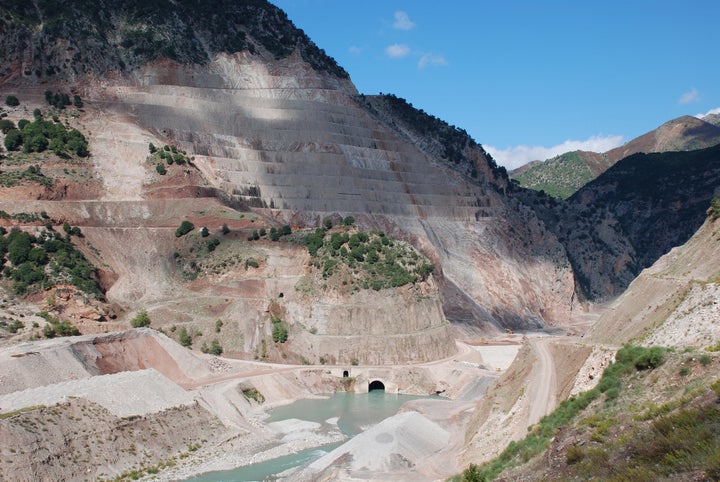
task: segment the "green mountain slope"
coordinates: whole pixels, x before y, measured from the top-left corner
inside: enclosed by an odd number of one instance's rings
[[[532,162],[533,166],[517,168],[510,173],[510,177],[521,186],[540,191],[557,198],[566,199],[583,186],[598,176],[621,159],[637,153],[654,153],[699,150],[720,144],[720,127],[712,122],[711,115],[704,119],[688,116],[683,116],[672,120],[653,130],[619,147],[603,153],[580,151],[565,153],[542,162]]]

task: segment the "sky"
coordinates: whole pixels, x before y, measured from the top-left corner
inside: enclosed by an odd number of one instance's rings
[[[720,112],[720,51],[716,33],[720,31],[720,0],[568,0],[564,1],[510,0],[269,0],[287,13],[290,20],[347,70],[356,88],[364,94],[390,93],[409,101],[413,106],[465,130],[509,170],[535,159],[546,159],[564,152],[581,149],[603,152],[643,134],[678,116]]]

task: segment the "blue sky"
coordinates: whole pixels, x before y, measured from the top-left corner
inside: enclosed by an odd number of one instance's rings
[[[269,0],[285,11],[293,22],[348,71],[358,90],[364,94],[393,93],[421,109],[465,130],[507,168],[513,168],[534,159],[544,159],[569,150],[583,149],[605,151],[655,128],[677,116],[704,114],[720,108],[720,53],[717,36],[720,31],[720,0],[651,1],[647,0],[563,1],[462,0],[369,0],[354,2],[343,0]]]

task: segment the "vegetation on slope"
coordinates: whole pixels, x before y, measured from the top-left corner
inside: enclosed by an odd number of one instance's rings
[[[53,121],[46,120],[38,109],[33,122],[21,118],[16,127],[12,121],[5,119],[1,121],[0,127],[5,135],[4,146],[9,151],[16,151],[21,150],[25,153],[51,151],[62,158],[67,158],[73,155],[86,158],[89,154],[87,141],[82,133],[61,123],[57,115],[53,115]]]
[[[353,290],[366,289],[378,290],[402,286],[425,280],[434,270],[434,266],[423,256],[406,243],[391,239],[381,231],[366,233],[346,223],[339,228],[321,227],[306,236],[304,242],[311,256],[311,266],[322,273],[323,279],[327,280],[332,278],[336,280],[335,285],[350,286]]]
[[[11,284],[13,290],[18,294],[42,290],[58,284],[68,283],[87,293],[102,299],[103,295],[97,279],[97,269],[72,245],[71,236],[82,236],[79,228],[66,225],[65,236],[51,229],[43,229],[37,236],[14,228],[7,234],[3,228],[0,232],[0,260],[4,266],[2,274]]]
[[[70,0],[62,2],[3,2],[0,6],[0,50],[2,54],[0,75],[9,75],[13,65],[22,61],[25,68],[21,75],[44,79],[71,78],[84,73],[102,73],[115,70],[128,71],[144,63],[160,58],[168,58],[181,63],[202,64],[208,62],[214,54],[222,52],[233,53],[242,51],[269,56],[278,59],[287,57],[298,49],[303,59],[316,69],[343,78],[349,76],[335,61],[308,39],[302,30],[296,28],[283,11],[264,0],[223,0],[211,2],[188,0],[173,2],[166,0],[127,0],[120,2],[85,0]]]
[[[616,362],[606,369],[597,387],[566,400],[552,413],[541,420],[524,440],[511,443],[498,458],[481,466],[472,466],[453,480],[472,481],[493,480],[499,476],[502,480],[531,479],[596,480],[686,480],[693,475],[697,480],[716,479],[720,473],[720,411],[717,407],[720,384],[715,378],[718,359],[714,356],[689,352],[680,354],[670,353],[658,347],[647,348],[627,346],[618,351]],[[660,365],[663,373],[655,373]]]
[[[149,155],[145,161],[156,166],[156,171],[161,175],[167,175],[167,169],[170,169],[173,165],[180,166],[191,163],[194,159],[194,157],[190,158],[184,150],[180,150],[174,145],[165,145],[161,148],[158,148],[151,143],[149,145]]]
[[[576,151],[563,154],[535,165],[517,175],[511,174],[511,178],[521,186],[543,192],[551,196],[565,200],[583,186],[597,177],[585,161],[580,152]]]
[[[474,180],[483,180],[488,172],[495,182],[507,181],[507,173],[504,167],[498,166],[490,154],[463,129],[450,125],[438,118],[416,108],[404,99],[391,94],[376,96],[360,96],[361,105],[388,123],[390,127],[412,137],[416,142],[417,147],[442,160],[451,168],[465,175]]]

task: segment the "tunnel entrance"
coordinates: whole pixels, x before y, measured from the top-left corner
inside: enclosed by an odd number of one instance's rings
[[[385,388],[384,383],[379,380],[374,380],[369,384],[368,391],[380,390],[384,392]]]
[[[343,378],[348,378],[349,376],[349,372],[348,370],[344,370],[343,373]]]

